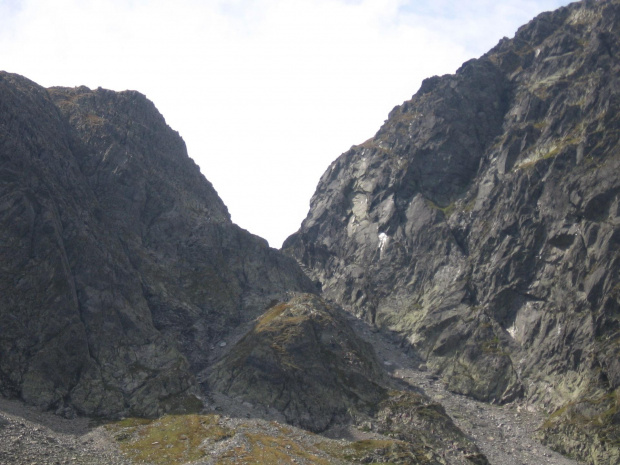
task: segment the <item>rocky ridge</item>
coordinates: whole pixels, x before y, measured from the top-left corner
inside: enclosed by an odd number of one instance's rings
[[[618,0],[584,2],[540,16],[479,60],[468,61],[455,75],[428,79],[412,100],[395,109],[376,137],[342,155],[323,176],[303,228],[284,245],[337,304],[312,294],[317,288],[294,261],[232,223],[223,203],[187,155],[183,142],[146,98],[136,92],[41,87],[19,76],[0,72],[0,248],[0,393],[67,418],[52,417],[13,401],[0,401],[0,459],[13,463],[267,463],[540,464],[575,464],[531,440],[540,411],[555,411],[537,431],[538,437],[562,452],[598,465],[618,462],[618,409],[617,182]],[[125,419],[94,428],[81,415]],[[373,330],[347,315],[338,305],[368,320]]]
[[[292,258],[268,247],[265,241],[235,227],[218,195],[188,156],[180,136],[169,128],[151,102],[138,92],[57,88],[45,89],[21,76],[0,72],[0,189],[0,394],[26,403],[2,402],[0,458],[11,463],[155,463],[160,459],[184,462],[209,452],[237,463],[266,441],[274,441],[276,457],[290,434],[267,423],[271,413],[289,423],[317,431],[364,422],[371,442],[356,442],[344,451],[322,438],[329,451],[314,448],[318,463],[346,463],[354,458],[426,464],[486,464],[475,444],[461,433],[441,407],[417,391],[390,393],[390,381],[370,346],[353,333],[343,312],[313,295],[317,288]],[[232,415],[222,419],[212,409],[257,416],[248,429]],[[86,417],[108,420],[128,416],[110,426],[91,428]],[[308,447],[320,440],[307,433],[296,433]],[[446,451],[442,439],[449,438],[455,449]],[[112,433],[125,455],[109,440]],[[65,419],[51,417],[41,411],[50,411]]]
[[[254,405],[259,404],[282,412],[287,422],[315,432],[323,431],[353,410],[368,411],[386,397],[385,379],[386,375],[372,348],[354,334],[343,312],[312,295],[303,294],[274,306],[258,319],[255,326],[214,366],[209,377],[211,389],[233,397],[239,398]]]
[[[427,79],[412,99],[395,108],[375,137],[341,155],[322,176],[301,229],[286,241],[283,248],[299,260],[322,285],[323,295],[385,330],[397,331],[427,367],[440,377],[450,390],[485,402],[504,403],[526,398],[529,407],[554,413],[541,436],[558,449],[597,464],[616,463],[620,436],[617,393],[620,381],[618,265],[619,148],[618,89],[620,38],[620,2],[614,0],[578,2],[538,17],[482,57],[465,63],[455,74]]]
[[[70,417],[79,414],[105,416],[128,414],[152,416],[168,411],[196,410],[203,407],[194,375],[207,364],[208,356],[217,342],[241,322],[254,320],[274,298],[284,298],[287,291],[313,291],[314,287],[293,260],[268,247],[267,242],[233,225],[221,199],[187,154],[184,143],[143,95],[130,91],[118,93],[104,90],[54,88],[47,90],[22,77],[1,72],[0,77],[0,261],[0,393]]]

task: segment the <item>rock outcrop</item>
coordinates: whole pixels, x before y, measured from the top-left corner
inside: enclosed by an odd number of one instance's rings
[[[386,383],[387,377],[372,348],[355,334],[347,322],[344,311],[328,304],[318,297],[310,294],[302,294],[286,302],[275,305],[260,318],[255,325],[215,367],[210,376],[210,383],[213,388],[233,397],[239,397],[248,402],[274,408],[283,413],[288,422],[312,431],[322,431],[338,420],[343,421],[353,411],[365,412],[374,409],[376,404],[387,397]]]
[[[321,282],[324,295],[382,328],[399,332],[432,370],[439,374],[452,391],[490,402],[507,402],[524,397],[530,406],[558,412],[543,436],[566,452],[603,464],[613,464],[620,437],[617,412],[617,390],[620,386],[620,258],[618,244],[620,229],[620,116],[620,1],[583,1],[539,16],[479,59],[466,62],[455,74],[427,79],[412,99],[395,108],[375,137],[341,155],[322,176],[301,229],[286,241],[283,248],[309,269],[313,278]],[[595,449],[575,446],[585,437]],[[588,428],[603,424],[599,432]]]
[[[285,299],[287,291],[313,291],[313,285],[292,259],[268,247],[267,242],[235,226],[217,193],[188,156],[182,138],[168,127],[151,102],[138,92],[56,88],[45,89],[18,75],[0,73],[0,316],[0,393],[70,416],[75,413],[108,416],[124,414],[155,415],[164,411],[190,409],[202,406],[193,395],[197,392],[194,374],[205,367],[213,345],[239,324],[258,317],[273,299]]]
[[[253,327],[210,372],[210,388],[235,398],[237,402],[279,411],[289,423],[314,432],[322,432],[333,426],[355,424],[362,430],[382,435],[383,445],[371,457],[373,462],[467,465],[475,464],[484,465],[489,463],[473,442],[458,429],[442,407],[420,392],[401,391],[380,364],[372,347],[355,333],[349,323],[343,310],[312,294],[299,294],[287,302],[276,304],[257,320]]]

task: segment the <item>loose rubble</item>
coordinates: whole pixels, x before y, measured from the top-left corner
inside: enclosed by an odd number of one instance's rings
[[[102,426],[95,426],[86,418],[65,419],[50,412],[42,412],[35,408],[27,406],[17,400],[8,400],[0,397],[0,465],[93,465],[97,464],[116,465],[131,465],[131,462],[122,455],[116,444]]]
[[[500,406],[476,401],[470,398],[448,392],[439,379],[431,373],[416,358],[406,354],[404,349],[399,342],[368,326],[360,320],[352,318],[356,331],[365,339],[372,344],[379,357],[392,376],[410,386],[422,388],[424,392],[434,400],[442,404],[446,411],[461,430],[474,440],[492,465],[578,465],[582,463],[563,456],[546,447],[532,437],[544,420],[544,415],[523,404],[516,403]]]

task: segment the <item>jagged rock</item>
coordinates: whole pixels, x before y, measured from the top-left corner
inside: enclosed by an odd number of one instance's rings
[[[287,302],[275,305],[259,318],[255,325],[214,368],[209,377],[211,388],[233,397],[239,397],[253,404],[275,409],[283,413],[289,423],[314,431],[323,431],[336,420],[346,419],[352,412],[359,411],[364,412],[372,410],[378,402],[387,397],[387,391],[385,387],[386,376],[372,348],[355,334],[346,320],[344,311],[330,305],[312,294],[301,294]]]
[[[122,414],[155,415],[163,411],[199,408],[193,375],[206,365],[211,346],[239,323],[256,318],[272,299],[284,296],[288,290],[312,291],[313,286],[293,260],[268,247],[265,241],[233,225],[226,208],[187,153],[181,137],[167,126],[151,102],[138,92],[55,88],[47,90],[24,78],[0,72],[0,332],[0,393],[43,407],[84,414],[109,416]]]
[[[325,296],[383,328],[401,332],[430,369],[440,374],[451,390],[486,401],[507,402],[524,396],[530,404],[551,411],[570,403],[610,393],[620,386],[620,295],[618,291],[620,202],[619,98],[620,80],[620,1],[582,1],[549,13],[544,13],[480,58],[466,63],[454,74],[427,79],[412,99],[395,108],[376,136],[339,157],[322,176],[301,229],[287,240],[282,248],[299,260],[321,284]],[[613,455],[603,452],[596,463],[613,463]],[[610,421],[612,430],[619,428],[617,419]]]
[[[489,465],[486,457],[478,450],[477,446],[456,427],[441,405],[431,401],[423,395],[411,392],[392,392],[389,398],[379,404],[372,427],[379,432],[414,444],[423,457],[432,457],[432,461],[439,463],[475,465]]]
[[[431,423],[437,432],[449,430],[451,440],[476,456],[478,452],[437,405],[421,394],[394,392],[371,346],[355,335],[342,310],[311,294],[316,288],[293,259],[268,247],[266,242],[233,225],[224,204],[187,155],[182,139],[168,127],[151,102],[137,92],[57,88],[45,89],[17,75],[0,73],[0,172],[0,392],[70,419],[77,415],[114,416],[157,416],[168,411],[188,412],[203,408],[195,375],[210,370],[210,386],[240,400],[240,408],[250,411],[266,406],[281,411],[289,422],[319,432],[339,421],[368,423],[379,432],[397,436],[403,440],[384,440],[354,446],[354,457],[410,463],[412,454],[419,454],[419,463],[442,464],[445,445],[426,431]],[[237,343],[238,332],[260,315],[253,329]],[[230,350],[215,367],[209,367],[214,352]],[[461,453],[446,463],[465,463]],[[410,411],[396,409],[406,397]],[[260,316],[273,300],[282,302]]]
[[[612,393],[597,392],[576,402],[570,403],[553,413],[537,432],[538,437],[560,452],[569,455],[586,458],[590,464],[611,464],[620,463],[620,417],[620,389]]]
[[[457,428],[441,406],[420,393],[396,390],[377,358],[371,345],[358,337],[349,324],[343,310],[312,294],[299,294],[287,302],[275,305],[259,318],[253,327],[210,372],[209,381],[212,389],[234,398],[237,402],[279,411],[289,423],[316,432],[321,432],[336,424],[356,423],[361,427],[408,443],[405,461],[399,459],[402,448],[384,449],[368,456],[368,463],[388,460],[392,463],[465,464],[488,464],[487,460],[474,443]]]

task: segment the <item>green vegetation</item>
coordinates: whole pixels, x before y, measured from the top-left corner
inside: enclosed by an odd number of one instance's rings
[[[281,316],[284,311],[288,308],[288,305],[284,303],[281,303],[274,306],[261,316],[258,321],[256,327],[256,332],[262,332],[268,330],[272,321]]]
[[[346,443],[326,439],[307,433],[300,437],[299,432],[288,426],[275,423],[251,424],[243,423],[231,428],[219,415],[171,415],[155,420],[131,418],[112,423],[107,426],[119,443],[121,450],[133,461],[138,463],[179,465],[203,459],[209,455],[217,465],[238,464],[286,464],[305,463],[311,465],[328,465],[354,462],[392,464],[418,464],[423,465],[433,463],[422,449],[416,449],[414,445],[400,440],[384,439],[372,439]],[[221,446],[218,455],[214,458],[208,445],[228,440]]]
[[[570,402],[550,415],[540,429],[541,439],[563,453],[583,459],[590,459],[599,455],[614,454],[619,457],[618,451],[620,447],[620,388],[612,392],[576,402]],[[580,443],[587,443],[591,446],[586,449],[573,447]]]
[[[299,462],[303,458],[303,463],[307,463],[319,465],[330,465],[331,461],[321,456],[321,452],[314,448],[304,447],[292,438],[284,436],[259,433],[246,433],[247,442],[225,453],[217,463],[220,464],[235,464],[239,463],[250,464],[293,464]]]
[[[445,217],[447,218],[453,214],[456,208],[456,204],[457,203],[453,202],[446,206],[442,207],[436,204],[432,201],[426,198],[426,202],[428,206],[432,209],[438,210],[442,212]]]
[[[421,465],[433,463],[421,449],[416,448],[413,444],[398,440],[386,439],[368,439],[350,443],[344,447],[341,445],[327,442],[317,444],[317,447],[335,458],[346,461],[348,463],[390,464],[417,464]]]
[[[204,450],[199,447],[205,440],[217,442],[231,437],[235,432],[220,425],[220,417],[216,415],[168,415],[155,420],[149,420],[137,418],[131,418],[112,423],[107,426],[119,443],[122,451],[134,461],[143,461],[154,464],[180,464],[200,459],[205,456]]]

